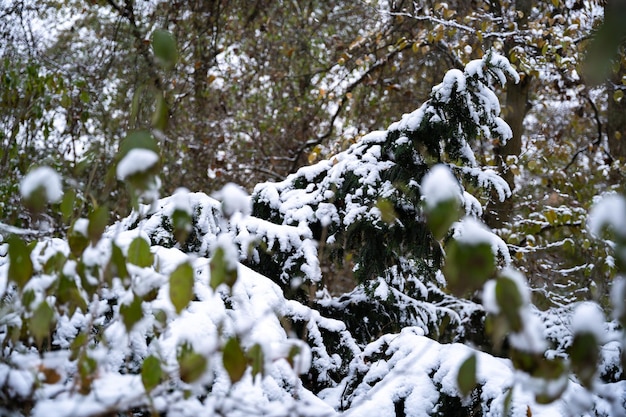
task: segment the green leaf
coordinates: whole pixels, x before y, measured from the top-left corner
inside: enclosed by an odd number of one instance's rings
[[[572,370],[578,377],[582,385],[588,389],[592,389],[594,380],[597,370],[597,365],[600,358],[600,353],[596,337],[591,333],[586,332],[575,334],[572,344],[570,347],[569,352]]]
[[[496,300],[511,330],[515,332],[520,332],[523,328],[523,324],[519,311],[523,304],[523,300],[516,283],[512,279],[502,276],[497,278],[495,290]]]
[[[87,103],[89,103],[90,99],[89,93],[85,90],[82,90],[79,96],[81,101],[86,104]]]
[[[73,278],[61,275],[59,282],[59,286],[56,294],[57,296],[57,303],[61,305],[69,305],[69,316],[71,317],[77,308],[81,308],[82,312],[87,312],[87,303],[83,298]]]
[[[480,289],[483,285],[495,272],[495,257],[488,243],[469,244],[455,240],[451,240],[446,247],[446,258],[443,272],[446,279],[449,290],[456,296],[462,296],[469,292]]]
[[[117,277],[123,279],[128,278],[129,275],[126,264],[126,259],[123,254],[122,250],[113,242],[111,242],[112,249],[111,253],[111,257],[105,269],[105,277],[109,283],[113,277]]]
[[[224,367],[228,373],[231,381],[233,384],[239,381],[244,375],[247,365],[247,361],[243,350],[238,339],[233,337],[228,340],[223,349],[223,363]]]
[[[93,358],[89,357],[88,355],[83,353],[80,357],[78,363],[78,367],[80,378],[80,385],[79,392],[84,395],[90,394],[93,380],[96,378],[97,372],[97,361]]]
[[[150,132],[145,130],[131,131],[122,142],[118,153],[118,160],[121,160],[130,150],[138,148],[148,149],[153,151],[159,155],[159,150],[157,142]]]
[[[28,309],[30,310],[31,306],[31,305],[35,300],[35,293],[33,289],[27,289],[22,295],[22,305]]]
[[[173,227],[173,233],[176,240],[180,243],[184,243],[186,240],[191,230],[192,224],[192,218],[189,213],[184,210],[176,209],[173,213],[171,219]]]
[[[35,339],[38,345],[41,345],[44,339],[49,336],[54,319],[54,310],[50,307],[46,301],[43,301],[34,312],[29,321],[29,329],[31,334]]]
[[[218,247],[215,252],[210,262],[210,272],[211,270],[210,286],[214,291],[222,282],[232,288],[237,279],[237,269],[230,269],[225,257],[224,248]]]
[[[246,355],[252,368],[252,377],[254,378],[258,375],[264,376],[265,372],[264,353],[259,343],[255,344],[247,351]]]
[[[168,70],[173,68],[178,58],[178,54],[176,42],[173,35],[169,31],[158,29],[153,32],[152,39],[152,45],[155,56],[164,69]]]
[[[100,206],[91,212],[88,218],[89,222],[87,231],[88,237],[94,245],[98,242],[104,231],[107,225],[109,217],[109,213],[106,206]]]
[[[33,272],[33,264],[30,256],[32,249],[27,246],[26,243],[16,236],[11,236],[6,240],[9,246],[8,250],[9,260],[8,276],[10,280],[16,283],[19,288],[23,288],[32,276]]]
[[[293,369],[294,367],[294,363],[296,356],[300,354],[302,349],[298,346],[294,344],[295,345],[292,345],[289,351],[286,359],[289,364]]]
[[[194,296],[193,288],[194,284],[194,272],[192,266],[186,262],[179,265],[170,275],[169,286],[170,284],[169,292],[171,301],[175,308],[177,313],[180,314],[193,298]]]
[[[389,199],[381,198],[376,201],[376,206],[379,210],[381,214],[381,218],[385,223],[390,224],[394,224],[397,218],[398,217],[393,204]]]
[[[140,267],[148,267],[152,266],[153,262],[153,256],[150,251],[150,247],[148,242],[141,237],[136,237],[131,243],[128,250],[128,255],[127,260],[131,263]]]
[[[162,374],[161,365],[160,360],[152,355],[147,357],[144,361],[142,366],[141,377],[146,392],[150,391],[160,383]]]
[[[208,362],[204,356],[194,352],[190,346],[186,344],[182,346],[181,350],[177,356],[180,377],[183,382],[191,383],[197,380],[202,376],[206,369]]]
[[[87,247],[89,246],[89,241],[88,237],[83,235],[83,234],[76,231],[72,228],[68,234],[68,244],[70,248],[71,253],[75,258],[79,258]]]
[[[167,126],[169,119],[169,109],[166,101],[162,93],[157,98],[156,105],[156,109],[153,115],[152,122],[152,126],[156,129],[163,131],[167,128]]]
[[[43,270],[45,274],[49,274],[60,273],[64,266],[67,259],[65,255],[61,252],[57,252],[52,256],[48,259],[44,265]]]
[[[467,396],[475,388],[477,384],[476,377],[476,366],[477,360],[475,354],[471,354],[461,365],[458,372],[457,379],[457,383],[460,391],[463,396]]]
[[[460,205],[456,198],[451,199],[439,202],[435,207],[429,208],[425,207],[425,209],[427,224],[433,235],[438,241],[444,238],[452,224],[460,219],[461,214]]]
[[[64,194],[60,206],[60,210],[62,214],[64,220],[66,221],[72,216],[74,208],[74,204],[76,199],[76,192],[70,188]]]
[[[134,296],[133,301],[129,304],[124,304],[120,305],[119,311],[125,325],[127,332],[130,332],[135,324],[143,317],[142,303],[142,299],[140,297]]]

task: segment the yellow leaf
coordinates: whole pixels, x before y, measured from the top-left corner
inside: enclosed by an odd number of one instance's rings
[[[552,3],[554,7],[558,7],[560,2],[558,1],[560,0],[552,0]]]
[[[557,215],[555,211],[553,210],[548,210],[545,214],[545,216],[547,220],[550,224],[554,224],[555,223],[557,219]]]
[[[621,90],[616,90],[613,95],[613,100],[617,103],[619,103],[621,101],[624,96],[624,92]]]
[[[443,13],[444,18],[447,19],[451,18],[456,12],[453,10],[446,9]]]

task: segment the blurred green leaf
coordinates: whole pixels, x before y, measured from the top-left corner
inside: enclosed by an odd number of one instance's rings
[[[162,373],[160,360],[152,355],[146,358],[143,363],[141,373],[141,377],[146,393],[150,391],[160,383]]]
[[[572,344],[569,349],[569,352],[572,370],[578,377],[581,384],[588,389],[592,389],[594,380],[597,370],[597,365],[600,358],[600,353],[596,337],[591,333],[586,332],[575,334]]]
[[[386,223],[391,225],[395,222],[398,217],[393,204],[389,199],[381,198],[376,201],[376,206],[379,210],[381,214],[381,219]]]
[[[33,264],[30,256],[32,249],[27,246],[26,243],[16,236],[11,236],[6,240],[9,246],[8,250],[9,260],[8,276],[10,280],[16,283],[19,288],[23,288],[25,284],[29,281],[33,273]]]
[[[105,278],[110,283],[112,278],[117,277],[122,279],[130,277],[126,265],[126,259],[123,254],[122,250],[113,242],[110,243],[112,247],[110,260],[105,269]]]
[[[477,384],[476,377],[477,359],[475,354],[471,354],[461,365],[458,372],[457,379],[457,384],[462,395],[467,396],[475,388]]]
[[[249,360],[251,366],[252,376],[254,379],[258,375],[265,376],[265,371],[264,354],[261,346],[257,343],[252,346],[247,352],[246,355]]]
[[[585,58],[583,69],[583,73],[591,83],[597,84],[602,82],[605,78],[609,76],[612,60],[616,57],[619,47],[624,41],[626,34],[626,25],[623,24],[626,20],[626,7],[622,2],[616,1],[614,2],[607,2],[605,9],[605,18],[603,23],[587,47],[587,54]]]
[[[210,262],[210,272],[211,270],[210,286],[214,291],[222,282],[232,288],[237,279],[237,269],[230,269],[228,263],[225,258],[225,253],[224,248],[218,247],[215,252]]]
[[[89,239],[80,232],[74,229],[74,225],[73,225],[68,234],[68,244],[70,248],[72,255],[76,258],[80,257],[84,251],[89,245]]]
[[[167,70],[172,69],[175,65],[178,58],[178,54],[176,42],[173,35],[169,31],[158,29],[153,32],[152,39],[152,45],[154,53],[159,63]]]
[[[186,344],[182,346],[177,358],[179,366],[179,374],[182,381],[187,383],[191,383],[197,380],[202,376],[206,369],[208,362],[204,356],[194,352],[192,348]]]
[[[97,361],[93,358],[84,353],[80,355],[78,362],[78,367],[80,378],[80,384],[79,391],[82,395],[86,395],[90,393],[92,388],[92,381],[96,378],[97,372]]]
[[[436,239],[440,240],[445,237],[452,224],[460,219],[461,215],[460,206],[459,202],[455,198],[439,202],[435,207],[425,209],[427,224],[433,235]]]
[[[88,217],[89,222],[87,231],[88,237],[94,245],[97,243],[104,232],[108,223],[109,217],[109,209],[105,206],[100,206],[93,210]]]
[[[150,149],[159,155],[159,148],[157,142],[150,132],[146,130],[139,130],[130,132],[122,142],[119,149],[118,156],[120,161],[130,150],[137,148]]]
[[[192,218],[189,213],[184,210],[175,209],[172,215],[171,219],[173,227],[173,233],[176,240],[180,243],[184,243],[188,237],[192,226]]]
[[[233,337],[228,340],[223,349],[223,363],[224,367],[228,373],[231,381],[233,384],[239,381],[244,375],[247,365],[247,361],[243,350],[240,345],[238,338]]]
[[[178,314],[187,306],[194,296],[193,288],[194,286],[194,272],[192,266],[186,262],[181,264],[170,274],[169,287],[170,298]]]
[[[523,300],[516,283],[512,279],[502,276],[496,280],[495,294],[497,303],[503,315],[506,319],[510,329],[515,332],[520,332],[523,328],[523,324],[519,311],[523,304]]]
[[[60,205],[60,209],[64,220],[67,221],[72,216],[74,209],[74,205],[76,197],[76,193],[73,189],[69,188],[64,194]]]
[[[163,94],[158,94],[156,101],[156,108],[153,114],[152,122],[152,126],[156,129],[163,131],[167,128],[168,123],[169,119],[169,109],[167,103]]]
[[[44,265],[43,270],[45,274],[49,274],[58,273],[62,272],[64,266],[67,259],[65,255],[61,252],[57,252],[52,256],[48,259]]]
[[[459,296],[465,295],[469,292],[477,290],[481,288],[488,278],[492,276],[495,271],[495,257],[488,243],[469,244],[452,239],[446,247],[446,257],[443,272],[446,279],[448,288],[454,295]]]
[[[57,295],[57,303],[61,305],[68,305],[69,314],[70,318],[78,307],[82,312],[87,313],[87,303],[83,298],[78,288],[74,279],[62,274],[59,280],[59,284],[56,295]]]
[[[34,312],[29,321],[29,328],[30,332],[35,339],[38,345],[42,344],[44,339],[49,336],[54,319],[54,310],[50,307],[46,301],[43,301]]]
[[[152,252],[151,254],[149,243],[141,237],[136,237],[131,243],[129,247],[128,252],[127,260],[131,263],[140,267],[148,267],[152,266],[154,258]]]
[[[127,332],[130,332],[135,324],[142,319],[143,315],[142,303],[142,299],[140,297],[134,296],[133,301],[129,304],[121,304],[119,310],[121,316],[124,324],[126,328]]]

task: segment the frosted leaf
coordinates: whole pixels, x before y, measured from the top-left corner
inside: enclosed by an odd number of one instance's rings
[[[88,230],[89,220],[85,218],[79,218],[74,222],[73,229],[74,232],[86,237],[88,237]]]
[[[572,329],[574,333],[590,333],[594,335],[598,341],[604,340],[605,334],[604,328],[605,318],[599,306],[592,302],[582,302],[575,308],[572,320]]]
[[[223,213],[226,217],[230,217],[234,214],[238,212],[242,213],[244,215],[249,215],[251,212],[251,202],[250,197],[242,187],[233,183],[228,183],[219,191],[214,194],[213,197],[222,201],[222,209]]]
[[[614,317],[617,318],[624,316],[626,313],[626,279],[620,276],[614,280],[611,290],[611,297],[612,303],[614,310]]]
[[[221,233],[223,234],[218,235],[213,250],[214,254],[219,247],[224,251],[224,258],[228,270],[236,270],[239,259],[239,252],[231,237],[227,234]]]
[[[608,227],[619,236],[626,237],[626,200],[623,196],[616,194],[611,194],[604,197],[596,204],[592,208],[588,217],[587,226],[593,235],[600,236],[604,227]]]
[[[189,190],[185,188],[178,188],[172,197],[173,203],[173,210],[175,211],[177,210],[182,211],[192,216],[192,208],[190,203]]]
[[[442,164],[437,164],[424,177],[421,187],[421,191],[422,197],[428,208],[434,208],[440,203],[453,199],[460,202],[462,197],[460,185],[447,166]]]
[[[127,153],[118,164],[116,170],[117,178],[122,181],[131,176],[140,173],[148,171],[151,168],[159,161],[159,156],[154,151],[143,148],[134,148]]]
[[[51,168],[46,166],[42,166],[30,171],[22,180],[20,184],[20,192],[22,196],[27,199],[31,198],[36,191],[43,188],[46,201],[52,203],[56,203],[60,201],[63,195],[61,178],[57,172]]]
[[[500,311],[500,309],[496,299],[496,295],[495,291],[497,282],[493,278],[484,284],[482,296],[482,303],[486,311],[493,314],[498,314]]]
[[[508,340],[512,346],[519,350],[533,353],[542,354],[547,349],[548,345],[544,337],[544,325],[538,317],[534,315],[528,306],[520,310],[520,313],[523,325],[522,331],[509,334]]]

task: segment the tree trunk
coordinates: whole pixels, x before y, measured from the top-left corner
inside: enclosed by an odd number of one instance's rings
[[[497,146],[495,150],[496,156],[499,162],[500,174],[507,182],[512,192],[515,186],[513,173],[508,167],[506,159],[510,156],[520,156],[522,146],[523,122],[529,108],[527,103],[530,89],[531,77],[526,74],[521,74],[520,82],[516,84],[512,82],[507,83],[505,120],[511,128],[513,135],[504,145]],[[493,193],[491,198],[492,204],[488,205],[485,216],[485,221],[490,227],[499,228],[509,221],[514,207],[512,198],[499,202],[497,195]],[[519,30],[527,27],[528,17],[532,7],[532,0],[516,0],[515,5],[518,14],[516,19]],[[515,45],[511,43],[506,48],[507,54]]]

